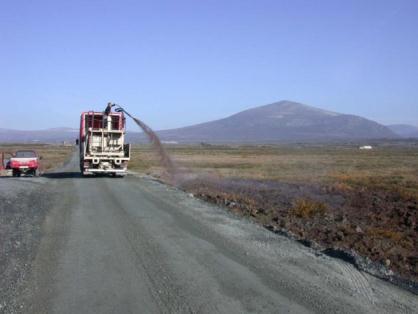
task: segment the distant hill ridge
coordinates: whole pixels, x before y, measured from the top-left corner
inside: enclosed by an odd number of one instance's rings
[[[389,128],[376,122],[358,116],[338,113],[321,109],[286,100],[271,104],[249,109],[220,120],[213,121],[176,129],[159,131],[158,133],[163,141],[186,143],[206,142],[211,143],[258,143],[297,142],[334,141],[342,140],[395,138],[399,136]],[[67,128],[55,128],[41,131],[17,131],[0,129],[0,142],[29,142],[33,141],[52,142],[73,141],[77,136],[78,130]],[[144,141],[144,135],[133,132],[128,132],[128,139],[132,142]]]
[[[0,129],[0,143],[32,143],[36,142],[43,143],[51,143],[74,142],[78,134],[78,130],[69,128],[51,128],[53,129],[39,130],[20,130]]]
[[[418,138],[418,127],[416,126],[409,125],[405,124],[393,124],[395,125],[390,125],[388,126],[393,132],[402,137],[407,138]]]

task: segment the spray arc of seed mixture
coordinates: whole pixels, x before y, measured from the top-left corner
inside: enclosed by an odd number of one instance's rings
[[[160,164],[164,167],[167,172],[170,181],[173,182],[175,174],[175,166],[171,158],[165,149],[160,140],[158,136],[149,126],[139,119],[135,117],[128,112],[122,107],[120,105],[108,103],[110,107],[115,107],[115,112],[122,112],[132,119],[143,131],[152,145],[153,149],[156,151],[160,158]]]

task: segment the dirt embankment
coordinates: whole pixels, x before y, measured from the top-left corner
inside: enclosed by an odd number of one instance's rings
[[[278,182],[236,179],[208,180],[190,180],[182,185],[183,189],[204,200],[224,206],[241,215],[251,217],[271,230],[289,235],[307,245],[321,250],[329,254],[350,260],[360,268],[392,281],[396,281],[411,290],[418,291],[418,206],[416,198],[394,192],[363,188],[357,189],[337,185],[329,186],[324,185],[292,184]]]

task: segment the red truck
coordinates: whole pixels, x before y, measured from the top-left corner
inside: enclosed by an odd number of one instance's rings
[[[111,106],[107,112],[82,112],[80,120],[80,133],[79,142],[80,162],[80,170],[83,175],[105,174],[122,177],[126,175],[128,163],[130,159],[130,144],[125,144],[126,124],[125,115],[121,112],[111,112]]]
[[[14,177],[19,177],[23,174],[27,174],[35,176],[39,176],[39,160],[38,156],[36,152],[31,150],[18,150],[13,156],[8,163],[7,167],[11,169]]]

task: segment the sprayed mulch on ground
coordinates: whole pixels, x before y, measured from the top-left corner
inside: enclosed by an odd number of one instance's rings
[[[250,217],[274,231],[288,234],[304,243],[335,255],[339,252],[352,252],[351,255],[365,257],[367,263],[381,268],[380,273],[386,274],[389,280],[393,277],[399,278],[415,288],[418,281],[418,204],[414,197],[393,192],[363,188],[355,189],[338,186],[291,184],[274,181],[265,181],[234,179],[197,179],[183,182],[181,188],[204,200],[227,207],[238,214]]]

